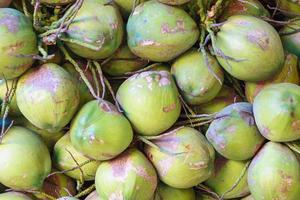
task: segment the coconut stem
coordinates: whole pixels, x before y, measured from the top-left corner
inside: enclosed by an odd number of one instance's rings
[[[94,82],[96,86],[97,96],[100,96],[100,88],[96,72],[95,68],[91,67],[90,66],[90,60],[88,60],[88,64],[87,64],[89,67],[92,73]]]
[[[96,61],[93,61],[93,63],[97,70],[99,78],[100,78],[100,80],[102,88],[102,94],[101,98],[104,99],[106,91],[104,77],[100,64]]]
[[[23,11],[25,15],[26,16],[30,18],[32,18],[32,17],[27,8],[26,1],[27,0],[22,0],[22,5]]]
[[[300,147],[298,143],[300,142],[295,141],[293,142],[289,142],[285,143],[290,149],[299,154],[300,154]]]
[[[44,192],[40,191],[26,190],[26,192],[32,193],[42,196],[42,199],[55,200],[56,200],[58,199]]]
[[[191,107],[184,101],[183,97],[179,94],[179,98],[181,102],[183,107],[184,107],[188,110],[190,114],[195,115],[195,113]]]
[[[85,196],[92,192],[95,188],[95,184],[93,184],[87,188],[73,197],[77,198],[81,198],[79,197]]]
[[[220,199],[219,195],[206,186],[202,184],[200,184],[196,186],[196,188],[209,194],[213,196],[214,199],[219,200],[220,200]]]
[[[150,70],[157,66],[161,65],[163,63],[155,63],[153,64],[152,64],[142,69],[136,71],[130,72],[125,73],[125,75],[132,75],[146,71]],[[149,63],[149,60],[148,61]]]

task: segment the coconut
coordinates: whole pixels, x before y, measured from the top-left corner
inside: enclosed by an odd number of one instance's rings
[[[300,2],[296,0],[277,0],[276,3],[277,8],[279,8],[282,12],[284,14],[287,16],[292,17],[298,17],[300,12]]]
[[[197,105],[208,102],[214,98],[218,94],[221,89],[222,85],[215,76],[217,76],[223,83],[223,74],[222,69],[215,58],[209,55],[205,58],[202,53],[200,53],[194,49],[186,53],[176,59],[172,66],[171,71],[182,94],[187,103],[193,105]],[[210,64],[206,64],[207,61]]]
[[[220,156],[218,156],[215,161],[215,170],[213,175],[204,183],[220,196],[223,196],[224,199],[229,199],[241,197],[245,196],[249,194],[249,190],[247,182],[247,170],[245,173],[245,169],[247,169],[248,163],[247,161],[238,161],[228,160]]]
[[[193,46],[198,39],[199,31],[195,22],[185,11],[179,8],[166,5],[154,0],[150,0],[137,6],[129,17],[127,25],[128,45],[131,51],[138,56],[142,58],[154,61],[163,62],[171,60],[187,50],[188,49]]]
[[[261,19],[247,15],[236,15],[231,17],[221,26],[219,31],[216,36],[216,48],[218,49],[216,53],[224,55],[218,55],[217,58],[222,67],[232,76],[238,79],[246,81],[259,81],[268,79],[281,70],[284,62],[284,52],[280,38],[276,30],[269,24]],[[227,56],[232,58],[224,58]]]
[[[284,65],[281,71],[276,75],[270,79],[265,81],[255,82],[246,82],[245,85],[245,92],[247,99],[250,103],[253,103],[254,99],[261,90],[268,85],[275,83],[282,83],[284,82],[298,84],[299,82],[298,64],[298,60],[296,56],[288,53],[286,56]]]
[[[70,136],[72,144],[76,150],[82,153],[88,157],[98,160],[106,160],[111,159],[115,157],[121,153],[128,147],[131,142],[133,138],[133,132],[129,121],[117,109],[113,104],[104,100],[93,100],[83,106],[72,122],[70,132]]]
[[[298,161],[296,157],[292,151],[286,146],[282,144],[273,142],[268,142],[260,151],[251,162],[248,172],[248,180],[249,188],[254,199],[266,199],[264,200],[279,199],[298,200],[300,195],[300,166]]]
[[[111,76],[117,76],[126,75],[126,73],[134,71],[141,69],[147,65],[148,61],[140,58],[133,54],[130,50],[127,45],[123,45],[114,53],[114,54],[111,59],[107,63],[102,66],[103,71],[110,75]]]
[[[1,73],[0,75],[0,79],[6,78],[7,79],[13,79],[20,76],[22,74],[33,64],[34,60],[30,55],[37,54],[37,40],[32,26],[32,22],[22,13],[17,10],[9,8],[1,8],[0,11],[0,69]]]
[[[176,199],[185,200],[196,200],[195,191],[194,192],[193,188],[185,189],[178,189],[170,187],[162,183],[158,184],[157,195],[158,196],[156,200],[172,200]]]
[[[65,40],[66,44],[70,49],[75,54],[85,58],[94,59],[102,59],[112,55],[119,47],[121,44],[123,36],[123,23],[122,18],[117,8],[108,3],[104,0],[97,1],[93,0],[84,0],[82,5],[68,29],[65,35],[60,39]]]
[[[174,82],[169,72],[165,71],[146,71],[132,76],[122,83],[117,92],[117,98],[126,116],[130,121],[136,132],[142,135],[157,135],[170,128],[176,121],[180,115],[181,107],[178,91]]]
[[[220,91],[215,98],[206,103],[201,104],[197,106],[194,106],[193,109],[196,113],[201,114],[211,114],[216,113],[220,111],[224,108],[234,103],[242,101],[241,97],[237,95],[234,89],[229,87],[225,85],[223,85]]]
[[[100,164],[96,174],[96,178],[95,182],[97,191],[100,199],[119,199],[142,200],[152,200],[157,184],[157,178],[155,170],[151,164],[143,154],[139,151],[135,149],[129,149],[123,153],[115,159],[109,161],[105,161]]]
[[[40,0],[40,2],[44,4],[57,6],[60,5],[65,5],[73,2],[76,0]]]
[[[235,160],[246,160],[254,156],[258,149],[263,145],[264,139],[257,128],[255,123],[251,103],[241,102],[239,103],[235,103],[228,106],[218,113],[215,117],[214,121],[210,125],[206,133],[206,136],[209,142],[213,145],[215,150],[224,157],[228,159]]]
[[[156,139],[150,141],[158,147],[158,148],[146,145],[145,152],[155,167],[161,181],[172,187],[186,189],[195,186],[209,178],[213,170],[214,155],[214,151],[212,147],[201,133],[194,128],[186,127],[181,127],[158,136]]]
[[[114,2],[118,7],[119,8],[124,19],[128,19],[129,15],[131,14],[133,9],[134,9],[134,7],[141,3],[145,1],[146,0],[137,0],[139,1],[133,0],[115,0]]]
[[[223,10],[219,18],[217,19],[220,21],[224,21],[230,17],[236,15],[251,15],[259,17],[270,17],[270,15],[267,9],[266,10],[262,4],[261,4],[259,0],[249,0],[245,1],[235,0],[230,0],[228,4]]]
[[[4,136],[2,141],[0,145],[0,181],[2,184],[15,190],[32,190],[41,189],[43,182],[46,177],[50,172],[51,168],[51,161],[49,152],[46,146],[42,141],[36,134],[25,128],[16,126],[10,128]]]
[[[13,80],[9,80],[5,81],[6,80],[0,80],[0,100],[4,100],[7,93],[7,86],[9,90],[12,89],[13,85]],[[17,95],[14,95],[10,103],[9,108],[10,106],[9,113],[10,115],[14,116],[18,116],[22,115],[17,105],[16,96]]]
[[[32,200],[31,198],[24,194],[19,192],[8,192],[0,194],[0,200]]]
[[[35,68],[29,71],[19,79],[16,92],[17,104],[23,115],[34,125],[39,128],[44,129],[50,132],[58,132],[65,126],[68,124],[77,110],[79,99],[79,92],[71,75],[61,67],[55,64],[47,63],[37,68]]]
[[[100,200],[99,196],[97,192],[98,191],[94,191],[88,195],[85,199],[86,200]]]
[[[300,86],[294,84],[288,83],[280,83],[271,85],[265,88],[258,94],[254,100],[253,111],[256,123],[258,128],[263,136],[269,140],[279,142],[292,141],[300,139]]]
[[[86,157],[77,151],[75,149],[72,145],[71,142],[69,132],[65,135],[55,144],[53,152],[53,163],[56,168],[60,170],[68,170],[78,167],[72,157],[73,156],[80,166],[80,164],[88,163],[80,167],[83,173],[83,179],[88,181],[90,180],[94,180],[96,172],[97,169],[100,163],[99,161],[92,161],[88,162],[90,159]],[[81,176],[81,171],[77,168],[77,169],[66,172],[66,176],[67,175],[77,180],[80,180]]]
[[[300,57],[300,32],[294,30],[299,30],[300,28],[300,21],[299,19],[297,20],[293,20],[293,22],[288,24],[281,29],[279,33],[284,34],[281,37],[284,48],[291,53],[292,53],[298,56],[299,59]],[[299,13],[300,11],[300,3],[299,5]]]

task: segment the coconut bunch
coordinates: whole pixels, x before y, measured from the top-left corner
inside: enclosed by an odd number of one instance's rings
[[[226,199],[245,200],[300,200],[300,79],[299,72],[300,44],[300,2],[291,0],[262,1],[256,0],[93,0],[0,0],[0,196],[0,200],[222,200]]]

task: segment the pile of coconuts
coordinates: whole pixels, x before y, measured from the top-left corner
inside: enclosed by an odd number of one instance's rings
[[[300,200],[300,190],[300,2],[296,0],[67,0],[0,0],[0,200],[223,200],[227,199],[242,200]]]

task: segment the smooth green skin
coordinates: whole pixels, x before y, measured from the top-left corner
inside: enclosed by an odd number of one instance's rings
[[[109,102],[104,100],[103,101],[93,100],[84,105],[72,122],[70,132],[71,142],[75,149],[90,158],[98,160],[106,160],[111,159],[115,157],[124,151],[130,144],[133,138],[133,131],[130,123],[123,114],[119,112],[115,106]]]
[[[94,59],[102,59],[106,58],[110,56],[118,49],[122,42],[123,34],[123,23],[121,15],[116,7],[106,3],[104,0],[97,1],[93,0],[84,0],[82,5],[71,24],[66,32],[66,38],[71,39],[85,43],[96,46],[101,46],[100,49],[95,50],[88,48],[76,43],[66,42],[66,44],[70,49],[75,54],[85,58]]]
[[[135,1],[138,5],[139,4],[145,1],[146,0],[137,0],[139,1],[131,0],[114,0],[114,3],[116,3],[121,12],[121,13],[123,17],[123,19],[128,19],[128,18],[132,11],[134,7]]]
[[[218,21],[224,21],[230,17],[234,15],[251,15],[259,17],[270,17],[270,14],[266,8],[261,4],[259,0],[250,0],[244,1],[234,0],[230,0],[230,3],[228,3],[227,7],[223,9],[222,13],[219,18]]]
[[[33,200],[24,194],[19,192],[18,192],[8,192],[0,194],[0,200]]]
[[[300,29],[300,20],[294,20],[293,23],[290,24],[285,26],[284,28],[280,30],[280,33],[287,34],[282,36],[281,35],[282,42],[285,49],[291,53],[292,53],[298,56],[299,59],[300,57],[300,32],[295,32],[294,34],[294,31]],[[300,4],[299,6],[299,13],[300,11]]]
[[[69,123],[76,111],[79,103],[79,91],[71,75],[61,67],[55,64],[47,63],[39,67],[30,70],[19,79],[16,91],[17,105],[22,113],[31,123],[37,127],[48,131],[49,132],[58,132]]]
[[[226,107],[236,102],[238,102],[242,100],[240,96],[237,95],[233,88],[231,88],[225,85],[223,85],[220,91],[215,98],[206,103],[201,104],[198,106],[194,106],[193,109],[197,114],[212,114],[216,113],[220,111]]]
[[[283,83],[285,82],[290,83],[299,84],[300,78],[299,80],[298,63],[298,57],[293,54],[291,54],[287,53],[286,56],[284,65],[281,71],[270,79],[265,81],[255,82],[245,82],[245,94],[248,101],[248,102],[253,103],[254,99],[260,91],[268,85],[276,83]]]
[[[0,11],[0,68],[1,73],[0,78],[13,79],[20,76],[22,74],[32,65],[34,61],[33,58],[21,56],[19,55],[34,55],[38,53],[37,46],[37,41],[36,36],[33,30],[32,23],[25,15],[17,10],[9,8],[1,8]]]
[[[12,85],[13,81],[11,80],[7,80],[5,83],[5,80],[0,80],[0,99],[3,101],[6,95],[7,91],[6,82],[9,89],[13,88],[12,87]],[[22,115],[17,105],[16,96],[17,95],[14,95],[11,102],[10,101],[10,105],[9,114],[13,116],[18,116]]]
[[[65,5],[73,2],[76,0],[40,0],[41,3],[51,5]]]
[[[192,0],[158,0],[159,2],[170,5],[176,6],[177,5],[181,5],[191,1]]]
[[[161,182],[158,186],[157,193],[157,200],[196,200],[196,198],[195,191],[192,189],[194,188],[184,189],[179,189],[173,188],[162,183]]]
[[[115,199],[138,200],[152,200],[157,184],[157,176],[155,170],[143,153],[135,149],[129,149],[118,157],[112,160],[102,162],[99,167],[96,174],[96,178],[95,182],[97,191],[100,199]]]
[[[75,80],[77,86],[79,90],[80,101],[79,104],[78,108],[80,108],[85,104],[90,101],[94,99],[87,86],[79,74],[71,63],[65,63],[64,65],[63,63],[63,68],[67,70]],[[77,61],[77,62],[82,70],[84,70],[85,74],[85,75],[94,88],[96,88],[95,85],[95,84],[91,70],[85,70],[86,67],[85,64],[79,61]],[[101,87],[100,91],[102,94],[102,88],[100,82],[98,79],[99,87]]]
[[[254,118],[252,110],[252,104],[244,102],[235,103],[228,106],[221,111],[216,115],[216,119],[211,123],[206,133],[206,137],[213,146],[216,151],[223,156],[228,159],[235,160],[240,160],[240,161],[249,159],[255,155],[259,148],[263,145],[264,139],[257,128],[255,124]]]
[[[12,0],[0,0],[0,8],[8,7]]]
[[[205,56],[204,58],[203,54],[194,49],[177,58],[173,64],[171,68],[171,72],[174,77],[177,84],[186,102],[191,105],[197,105],[208,102],[217,96],[217,95],[221,89],[222,85],[214,76],[210,71],[209,68],[210,67],[215,75],[223,82],[224,77],[222,69],[215,58],[209,55],[208,54],[209,66],[206,65]]]
[[[46,146],[39,137],[33,132],[25,128],[17,126],[10,128],[4,137],[0,146],[0,181],[2,184],[15,190],[35,190],[41,188],[44,180],[51,170],[51,160],[49,152]]]
[[[86,157],[80,153],[72,146],[69,133],[66,133],[55,145],[53,151],[53,164],[57,169],[62,170],[68,170],[73,168],[77,166],[70,154],[71,153],[75,159],[80,165],[90,159]],[[84,177],[83,175],[84,180],[88,181],[90,180],[94,180],[95,178],[96,171],[100,163],[99,161],[92,161],[87,164],[81,167],[81,169],[83,172]],[[75,169],[77,170],[73,170],[66,173],[65,174],[77,180],[80,180],[81,173],[79,169]]]
[[[253,111],[256,123],[258,128],[263,136],[269,140],[276,142],[281,142],[292,141],[300,139],[300,86],[294,84],[288,83],[280,83],[271,85],[265,88],[258,94],[254,100],[253,107]]]
[[[231,189],[234,184],[235,184],[242,174],[243,171],[247,164],[247,161],[238,161],[228,160],[220,156],[216,158],[215,163],[215,170],[213,174],[205,183],[208,187],[209,187],[220,196],[221,196],[230,189]],[[229,199],[241,197],[245,196],[249,194],[249,190],[247,182],[247,171],[234,189],[224,195],[224,199]]]
[[[300,9],[300,5],[299,1],[295,0],[277,0],[277,5],[279,9],[283,10],[284,15],[291,17],[299,17]]]
[[[180,114],[181,108],[178,91],[174,81],[168,71],[146,71],[132,76],[122,83],[117,92],[117,99],[119,103],[124,111],[124,113],[131,123],[134,129],[138,134],[145,135],[158,135],[171,127],[177,120]]]
[[[248,180],[249,188],[254,199],[257,200],[270,200],[279,199],[298,200],[300,195],[300,166],[298,161],[296,157],[292,151],[288,147],[283,144],[272,142],[268,142],[260,151],[255,157],[252,161],[249,167],[248,172]]]
[[[84,200],[100,200],[99,196],[97,192],[98,191],[94,191],[88,195]]]
[[[145,153],[156,169],[161,181],[170,186],[175,188],[184,189],[190,188],[199,184],[209,178],[213,171],[214,151],[212,147],[203,135],[195,129],[188,127],[181,127],[162,135],[157,139],[150,141],[160,148],[160,149],[152,147],[147,145],[145,148]]]
[[[126,43],[126,45],[122,45],[115,53],[111,60],[107,63],[102,66],[102,70],[111,76],[117,76],[126,75],[127,72],[137,71],[137,70],[141,69],[147,65],[148,61],[143,59],[139,58],[132,53],[129,48]]]
[[[280,38],[276,30],[268,23],[256,17],[248,15],[236,15],[231,17],[221,26],[219,31],[216,36],[216,47],[226,55],[237,60],[224,59],[220,56],[216,57],[221,65],[229,74],[238,79],[246,81],[260,81],[265,80],[271,77],[279,71],[280,71],[283,66],[284,60],[284,52]]]
[[[196,24],[190,16],[183,10],[179,8],[166,5],[158,2],[154,0],[150,0],[137,6],[129,18],[127,23],[128,45],[132,52],[138,56],[152,61],[165,62],[173,59],[193,46],[197,40],[199,35],[199,31]]]

